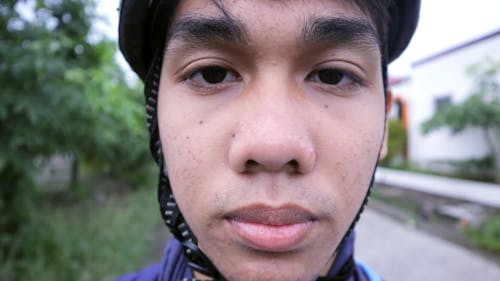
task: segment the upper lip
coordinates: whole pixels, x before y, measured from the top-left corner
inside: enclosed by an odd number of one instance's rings
[[[256,204],[237,209],[226,214],[225,219],[243,222],[246,223],[252,223],[276,226],[290,225],[314,221],[317,219],[312,213],[296,205],[291,204],[278,207],[272,207],[260,204]]]

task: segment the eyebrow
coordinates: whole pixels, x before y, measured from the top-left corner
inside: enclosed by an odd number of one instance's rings
[[[316,17],[305,21],[302,31],[298,39],[298,46],[305,48],[312,45],[329,45],[333,46],[348,45],[362,49],[372,49],[377,46],[381,51],[381,45],[377,33],[370,23],[366,19],[335,17]],[[184,42],[183,47],[189,48],[198,46],[217,45],[222,42],[244,46],[248,45],[250,40],[247,30],[244,24],[230,17],[211,17],[194,14],[182,18],[174,24],[167,37],[167,47],[172,40],[179,40]]]
[[[381,45],[377,33],[368,20],[353,18],[331,17],[320,17],[318,18],[313,18],[305,22],[302,33],[302,37],[299,41],[299,45],[304,47],[306,46],[318,44],[328,44],[337,45],[348,44],[354,46],[372,48],[377,45],[381,50]]]
[[[179,39],[195,45],[200,44],[206,44],[212,42],[218,42],[223,41],[235,43],[242,45],[248,45],[248,38],[245,26],[241,23],[229,17],[207,17],[196,15],[184,17],[175,23],[171,31],[167,37],[167,44],[172,40]]]

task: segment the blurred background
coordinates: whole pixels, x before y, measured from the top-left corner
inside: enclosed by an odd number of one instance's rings
[[[118,1],[70,0],[5,0],[0,3],[0,181],[0,280],[106,280],[142,267],[158,259],[168,235],[159,215],[156,199],[156,168],[149,154],[141,83],[133,74],[117,49]],[[423,0],[419,27],[407,51],[389,67],[390,85],[395,101],[389,121],[389,155],[380,163],[369,207],[358,228],[358,257],[374,267],[388,280],[497,280],[500,275],[500,75],[500,0],[448,1]]]
[[[117,62],[116,39],[104,32],[102,26],[113,30],[108,15],[117,16],[117,0],[111,9],[99,13],[97,1],[89,0],[60,1],[56,0],[0,1],[0,254],[0,280],[108,280],[143,265],[150,250],[149,239],[154,227],[161,223],[155,200],[155,168],[149,154],[141,84]]]

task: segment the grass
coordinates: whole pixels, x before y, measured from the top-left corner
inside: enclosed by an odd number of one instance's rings
[[[160,222],[155,197],[155,191],[143,188],[125,193],[115,193],[105,196],[93,196],[74,204],[39,204],[34,210],[31,221],[27,222],[24,229],[12,243],[13,250],[10,255],[0,262],[0,280],[37,280],[41,281],[66,280],[84,281],[97,280],[111,280],[120,275],[142,267],[149,252],[150,238],[155,225]]]

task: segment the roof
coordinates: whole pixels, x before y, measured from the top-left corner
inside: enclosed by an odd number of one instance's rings
[[[410,77],[408,76],[391,76],[388,78],[388,82],[389,86],[395,86],[401,84],[410,80]]]
[[[500,29],[497,30],[490,33],[474,39],[465,43],[458,45],[437,53],[416,61],[411,64],[412,67],[414,67],[422,65],[435,60],[449,54],[463,49],[489,39],[500,35]]]

